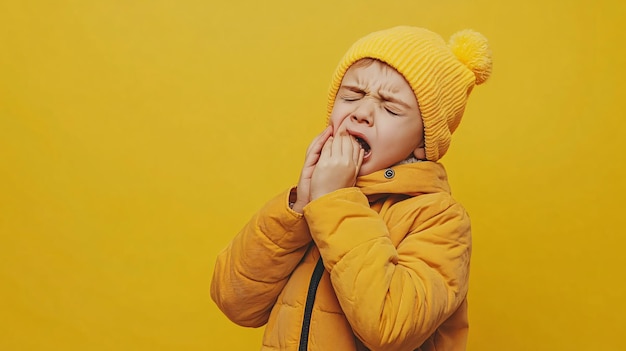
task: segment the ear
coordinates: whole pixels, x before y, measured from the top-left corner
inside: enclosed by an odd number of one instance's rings
[[[413,155],[419,160],[426,160],[426,158],[425,147],[421,146],[419,146],[413,151]]]

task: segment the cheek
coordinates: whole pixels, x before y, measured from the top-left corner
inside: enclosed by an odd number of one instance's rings
[[[419,146],[421,142],[421,131],[417,128],[404,127],[406,128],[402,129],[403,132],[398,135],[396,140],[403,146],[403,151],[407,152],[411,152]]]
[[[344,111],[342,111],[342,108],[335,105],[331,113],[331,115],[329,119],[329,125],[333,126],[333,130],[336,130],[341,124],[344,120],[348,114]]]
[[[384,146],[388,148],[388,150],[393,150],[393,153],[404,154],[414,150],[418,145],[420,141],[420,137],[419,128],[417,128],[413,125],[409,125],[400,123],[393,123],[385,124],[379,123],[378,127],[379,127],[378,131],[379,135],[384,136],[381,140],[384,140]]]

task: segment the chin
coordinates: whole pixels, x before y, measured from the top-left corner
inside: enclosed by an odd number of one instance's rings
[[[365,168],[364,170],[363,166],[359,171],[358,176],[365,176],[370,174],[374,172],[376,172],[375,171]]]

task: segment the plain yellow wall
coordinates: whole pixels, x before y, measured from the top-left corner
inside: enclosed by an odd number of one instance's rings
[[[623,348],[623,331],[626,324],[626,265],[624,217],[626,189],[625,57],[624,40],[626,9],[623,1],[368,1],[135,1],[4,1],[0,5],[0,350],[258,350],[262,331],[237,327],[221,315],[207,294],[215,255],[266,200],[296,182],[304,150],[324,124],[327,84],[337,61],[351,43],[368,32],[399,24],[425,26],[448,37],[459,29],[474,28],[489,37],[496,61],[491,81],[475,89],[464,119],[443,162],[449,171],[454,194],[466,206],[473,219],[474,247],[470,295],[471,327],[469,350],[617,350]]]

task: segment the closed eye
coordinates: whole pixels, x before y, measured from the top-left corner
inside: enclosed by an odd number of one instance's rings
[[[338,96],[344,101],[350,102],[359,100],[365,96],[366,94],[362,89],[356,86],[341,86],[339,90],[339,92]]]
[[[385,108],[386,111],[390,114],[394,116],[399,116],[400,114],[388,108]]]

